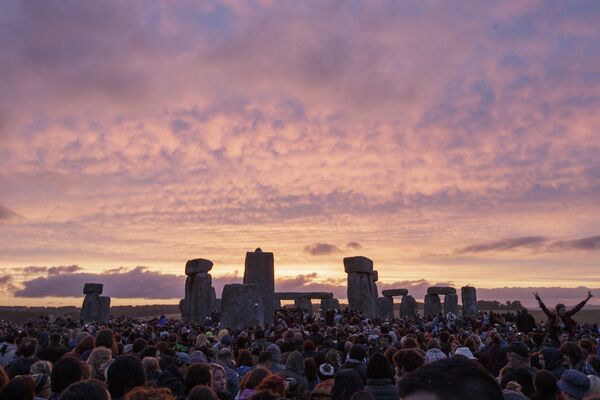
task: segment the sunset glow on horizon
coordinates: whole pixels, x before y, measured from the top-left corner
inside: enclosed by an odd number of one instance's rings
[[[534,289],[550,300],[575,304],[591,290],[597,295],[590,304],[600,305],[600,17],[600,3],[587,1],[341,2],[232,1],[96,2],[31,2],[0,0],[0,83],[0,305],[80,305],[82,282],[101,281],[115,304],[175,303],[183,296],[184,266],[187,259],[202,257],[214,261],[213,278],[218,294],[225,283],[242,281],[245,252],[258,248],[274,252],[277,291],[324,290],[345,298],[344,256],[364,255],[372,259],[379,274],[379,288],[407,287],[420,302],[427,286],[438,283],[477,286],[480,298],[536,303],[531,295]]]

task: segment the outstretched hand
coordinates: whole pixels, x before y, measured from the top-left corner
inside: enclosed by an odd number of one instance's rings
[[[593,296],[594,295],[590,292],[592,291],[588,291],[588,295],[587,298],[588,300],[592,298]]]
[[[541,297],[539,296],[538,292],[534,292],[533,294],[535,298],[538,302],[541,301]]]

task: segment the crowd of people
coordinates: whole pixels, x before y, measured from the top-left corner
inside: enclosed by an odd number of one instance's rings
[[[568,312],[562,304],[551,310],[534,294],[549,319],[537,322],[524,308],[516,314],[484,312],[471,319],[452,314],[389,320],[369,320],[353,310],[329,310],[321,316],[293,308],[278,309],[272,326],[231,329],[214,321],[201,324],[190,324],[164,317],[143,321],[127,318],[115,318],[102,326],[66,317],[52,319],[42,317],[21,325],[5,322],[0,324],[0,400],[31,400],[35,399],[68,400],[282,400],[388,400],[396,399],[419,400],[471,399],[600,400],[600,336],[598,324],[578,324],[571,318],[593,295]]]

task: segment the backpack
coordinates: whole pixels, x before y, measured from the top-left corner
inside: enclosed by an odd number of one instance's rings
[[[331,394],[332,394],[332,400],[349,400],[353,394],[363,389],[364,383],[357,368],[340,368],[335,375],[334,383]]]

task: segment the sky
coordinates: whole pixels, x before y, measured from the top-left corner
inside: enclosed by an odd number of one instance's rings
[[[212,274],[218,294],[225,283],[241,282],[245,252],[260,247],[275,254],[277,291],[327,290],[345,298],[344,256],[363,255],[372,259],[380,275],[379,288],[407,287],[419,300],[431,284],[476,285],[480,298],[534,302],[531,292],[537,289],[546,300],[575,304],[591,290],[600,298],[600,15],[600,3],[589,1],[301,1],[208,1],[48,2],[0,0],[0,305],[45,305],[80,304],[83,282],[102,281],[114,304],[176,303],[183,294],[185,260],[200,257],[214,261]]]

